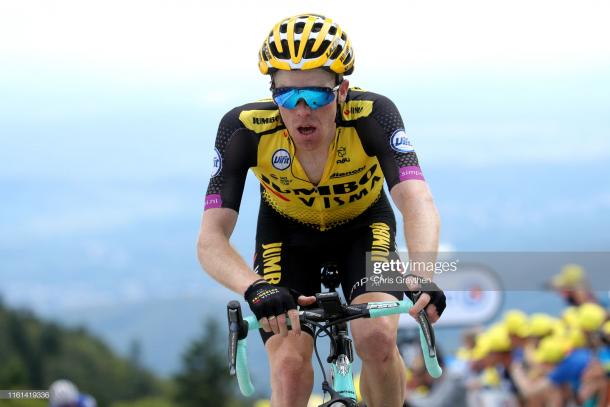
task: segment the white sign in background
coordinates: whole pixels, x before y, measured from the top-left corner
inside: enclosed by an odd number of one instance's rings
[[[489,268],[476,264],[460,264],[458,271],[451,273],[445,273],[435,276],[434,281],[440,287],[451,287],[451,290],[446,290],[447,306],[442,316],[435,326],[457,326],[485,324],[494,318],[502,305],[504,293],[498,280]],[[415,327],[416,323],[409,315],[402,315],[398,324],[402,327]]]

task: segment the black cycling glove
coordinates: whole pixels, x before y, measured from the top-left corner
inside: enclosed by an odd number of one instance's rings
[[[411,290],[405,292],[406,295],[414,304],[419,297],[421,293],[427,293],[431,298],[429,304],[435,304],[438,316],[440,317],[446,307],[446,297],[444,293],[434,282],[412,274],[405,277],[412,278],[408,281],[416,282]]]
[[[244,294],[244,298],[248,303],[252,311],[258,320],[264,317],[276,316],[286,313],[288,310],[297,308],[297,300],[299,293],[285,287],[273,285],[260,278],[248,287]]]

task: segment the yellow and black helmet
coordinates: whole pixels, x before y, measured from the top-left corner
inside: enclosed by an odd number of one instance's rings
[[[315,14],[304,14],[294,16],[284,19],[275,25],[264,42],[259,52],[259,68],[262,74],[270,74],[278,70],[306,70],[320,68],[324,68],[339,75],[348,75],[352,73],[354,68],[354,55],[350,40],[341,28],[329,18]]]

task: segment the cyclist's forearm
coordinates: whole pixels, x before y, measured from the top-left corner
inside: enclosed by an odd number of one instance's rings
[[[431,199],[414,199],[407,205],[410,209],[409,216],[404,217],[404,230],[407,243],[407,247],[410,253],[436,253],[438,250],[440,226],[440,218],[435,205]]]
[[[438,249],[440,228],[440,217],[431,196],[425,197],[407,197],[403,207],[407,209],[403,216],[405,237],[409,254],[409,259],[416,262],[435,262]],[[428,266],[420,269],[420,272],[413,273],[432,279],[434,274]]]
[[[251,283],[260,278],[246,263],[236,250],[232,247],[227,237],[220,233],[200,237],[197,247],[199,261],[203,268],[210,276],[223,285],[233,291],[242,295]]]

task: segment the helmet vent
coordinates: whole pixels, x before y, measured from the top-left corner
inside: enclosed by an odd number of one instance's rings
[[[330,55],[330,59],[336,59],[341,53],[343,49],[343,48],[340,44],[335,50],[331,56]]]
[[[294,30],[295,34],[301,34],[303,31],[305,24],[304,22],[300,22],[296,24],[295,23],[295,28]]]
[[[346,59],[342,62],[346,65],[348,65],[352,60],[352,55],[353,57],[351,50],[350,50],[345,58]]]
[[[323,42],[321,47],[320,47],[314,52],[311,51],[316,40],[311,38],[310,38],[307,43],[306,50],[306,58],[311,59],[317,58],[324,54],[325,51],[329,41],[327,41]]]
[[[269,44],[272,55],[278,56],[282,58],[288,59],[290,57],[289,52],[288,45],[288,41],[284,39],[281,42],[283,52],[280,53],[278,50],[277,45],[274,41]]]

